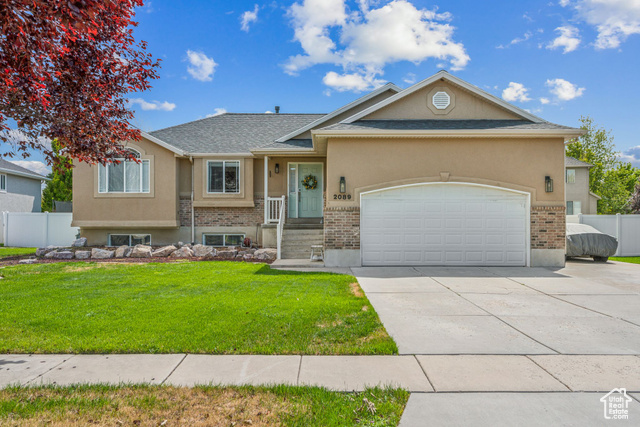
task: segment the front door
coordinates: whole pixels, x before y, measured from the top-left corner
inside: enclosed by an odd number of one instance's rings
[[[291,163],[289,166],[289,206],[288,213],[290,218],[320,218],[323,214],[323,164],[319,163]]]

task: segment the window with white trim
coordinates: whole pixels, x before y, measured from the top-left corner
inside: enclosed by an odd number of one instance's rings
[[[245,234],[203,234],[203,244],[207,246],[225,247],[234,246],[242,246],[245,238]]]
[[[6,192],[7,176],[6,174],[0,174],[0,192]]]
[[[207,193],[233,194],[238,194],[240,191],[240,161],[219,161],[207,161]]]
[[[140,153],[132,149],[128,149],[138,161],[119,159],[120,163],[110,163],[104,166],[99,166],[98,183],[99,193],[150,193],[150,161],[140,159]]]
[[[566,172],[566,182],[569,184],[575,184],[576,176],[576,170],[574,169],[567,169]]]
[[[577,215],[581,214],[581,202],[579,201],[567,201],[567,210],[566,214],[569,215]]]
[[[110,234],[108,241],[108,246],[113,247],[117,247],[125,245],[128,246],[134,246],[139,244],[146,245],[151,245],[151,234]]]

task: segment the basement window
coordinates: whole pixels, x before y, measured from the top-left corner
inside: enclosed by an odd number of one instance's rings
[[[203,244],[209,246],[221,247],[238,246],[242,246],[243,242],[245,238],[245,234],[203,234]]]
[[[117,247],[125,245],[130,246],[134,246],[139,244],[146,245],[151,245],[151,234],[110,234],[108,241],[108,246],[113,247]]]

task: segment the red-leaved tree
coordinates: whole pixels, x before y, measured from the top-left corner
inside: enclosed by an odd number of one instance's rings
[[[127,93],[148,90],[150,80],[157,78],[159,63],[146,52],[146,42],[135,42],[133,35],[134,8],[143,5],[143,0],[0,0],[0,141],[6,146],[9,139],[5,132],[12,123],[26,136],[6,150],[11,156],[21,152],[26,158],[29,149],[41,149],[50,163],[56,163],[56,157],[49,147],[44,147],[38,138],[57,139],[65,156],[91,163],[104,162],[116,157],[128,157],[119,142],[140,139],[140,132],[129,125],[134,114],[127,108]]]

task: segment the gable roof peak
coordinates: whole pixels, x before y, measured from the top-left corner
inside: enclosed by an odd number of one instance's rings
[[[342,123],[352,123],[365,117],[403,98],[440,80],[445,80],[466,90],[477,96],[501,107],[524,119],[536,123],[546,123],[547,121],[503,100],[502,99],[483,90],[476,86],[469,83],[462,79],[451,74],[445,70],[440,70],[435,74],[425,79],[378,103],[342,121]]]

